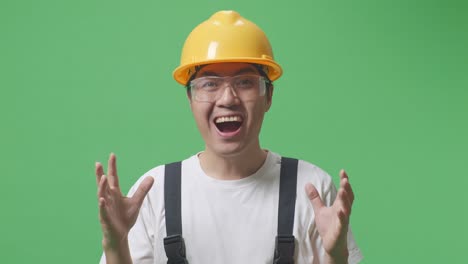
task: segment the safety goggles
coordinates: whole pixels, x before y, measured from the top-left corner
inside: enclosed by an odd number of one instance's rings
[[[257,99],[261,96],[265,95],[267,81],[264,76],[254,75],[238,75],[236,76],[225,76],[227,77],[210,76],[197,78],[191,81],[189,85],[192,97],[197,101],[204,102],[214,102],[222,97],[227,87],[231,88],[234,95],[243,101],[252,101]]]

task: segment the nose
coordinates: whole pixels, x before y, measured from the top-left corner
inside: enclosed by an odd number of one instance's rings
[[[220,98],[217,101],[217,105],[220,106],[224,106],[229,107],[234,105],[238,105],[240,102],[240,100],[238,96],[233,88],[230,84],[226,84],[224,89],[222,93]]]

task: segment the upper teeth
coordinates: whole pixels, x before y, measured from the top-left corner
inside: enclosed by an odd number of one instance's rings
[[[241,120],[242,120],[240,116],[229,116],[227,117],[220,117],[216,118],[215,123],[232,122],[241,122]]]

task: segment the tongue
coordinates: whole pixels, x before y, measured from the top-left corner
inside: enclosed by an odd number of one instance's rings
[[[218,129],[222,132],[233,132],[239,129],[239,128],[241,124],[240,122],[225,122],[221,123],[218,123],[217,125]]]

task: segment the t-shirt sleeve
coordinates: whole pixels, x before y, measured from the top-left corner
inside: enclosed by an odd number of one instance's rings
[[[148,195],[147,195],[144,200],[141,207],[136,221],[134,225],[131,229],[128,235],[128,239],[129,247],[132,259],[134,264],[150,264],[154,263],[154,252],[153,248],[154,236],[154,225],[152,224],[154,221],[154,214],[152,210],[151,202]],[[142,176],[137,182],[130,190],[127,196],[129,197],[133,196],[142,180],[146,177],[152,177],[150,176]],[[102,254],[100,264],[106,264],[105,254]]]

